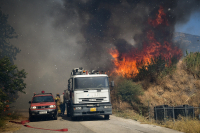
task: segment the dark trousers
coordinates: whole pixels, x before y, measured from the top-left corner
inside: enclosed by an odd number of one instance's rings
[[[65,103],[62,103],[60,106],[61,110],[61,114],[64,115],[65,109]]]

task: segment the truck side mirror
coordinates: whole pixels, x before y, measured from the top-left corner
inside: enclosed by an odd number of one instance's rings
[[[111,87],[114,87],[114,81],[111,81]]]
[[[29,104],[31,104],[31,101],[29,101]]]

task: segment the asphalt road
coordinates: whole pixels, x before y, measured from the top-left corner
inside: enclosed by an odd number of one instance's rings
[[[20,130],[13,132],[16,133],[36,133],[34,132],[40,133],[59,132],[61,131],[55,131],[43,130],[46,129],[59,129],[68,128],[68,133],[180,133],[180,132],[170,129],[152,125],[145,124],[141,124],[138,122],[133,120],[120,118],[113,115],[111,115],[109,120],[104,120],[103,116],[94,116],[79,118],[79,119],[75,121],[71,121],[67,116],[59,117],[58,116],[58,120],[45,119],[41,119],[36,121],[27,123],[27,125],[34,127],[36,128],[31,128],[23,126],[22,125]],[[28,116],[28,112],[23,112],[23,116]],[[37,128],[45,128],[43,129],[35,129]]]

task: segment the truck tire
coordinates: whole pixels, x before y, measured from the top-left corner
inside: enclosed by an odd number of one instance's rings
[[[67,109],[67,117],[70,117],[70,110],[68,106]]]
[[[109,120],[109,115],[104,115],[104,119]]]
[[[70,119],[71,117],[71,121],[75,121],[79,119],[78,118],[73,116],[73,118],[71,115]]]
[[[67,117],[70,117],[71,116],[70,111],[70,103],[67,103]]]
[[[70,117],[70,114],[68,110],[67,113],[67,117]]]

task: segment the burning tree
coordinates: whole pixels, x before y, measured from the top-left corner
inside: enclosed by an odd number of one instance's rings
[[[136,77],[139,73],[139,69],[146,68],[148,71],[148,66],[153,64],[157,61],[160,56],[162,58],[161,59],[165,61],[165,66],[171,66],[172,62],[172,59],[175,58],[178,60],[182,57],[182,52],[178,47],[173,45],[172,40],[172,35],[170,39],[167,38],[170,36],[164,36],[161,38],[156,38],[155,36],[155,32],[159,32],[161,34],[166,34],[168,26],[169,26],[168,21],[166,18],[166,15],[162,6],[161,5],[158,11],[158,14],[156,14],[156,18],[154,19],[149,18],[148,21],[148,25],[152,26],[150,27],[152,28],[145,29],[146,37],[147,38],[144,38],[143,44],[141,49],[133,47],[126,53],[119,53],[119,51],[115,48],[112,49],[108,52],[112,55],[115,68],[116,69],[112,72],[127,78],[132,78]]]

